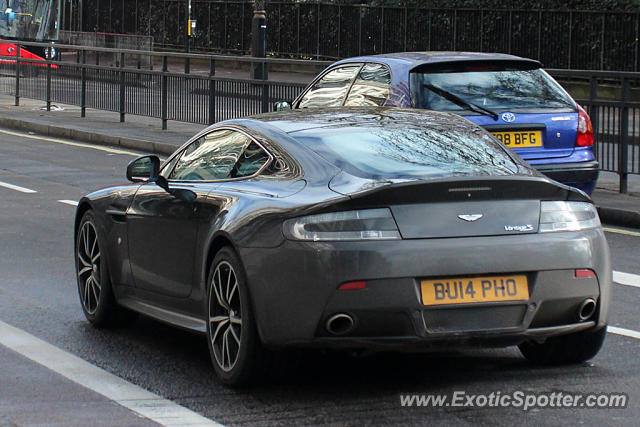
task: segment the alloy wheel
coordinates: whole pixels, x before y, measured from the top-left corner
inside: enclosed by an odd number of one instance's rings
[[[93,315],[97,311],[102,288],[100,275],[101,271],[100,267],[101,257],[97,234],[95,227],[92,223],[88,221],[83,224],[80,231],[77,249],[77,261],[78,275],[80,287],[80,296],[82,304],[87,313]]]
[[[211,291],[209,297],[209,337],[217,364],[223,371],[228,372],[234,368],[240,354],[242,327],[242,311],[238,279],[235,271],[232,265],[226,261],[221,261],[217,264],[211,280]]]

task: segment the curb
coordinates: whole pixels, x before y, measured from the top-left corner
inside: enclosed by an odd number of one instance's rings
[[[607,207],[597,206],[597,209],[602,223],[625,227],[640,228],[640,212],[620,209]]]
[[[42,135],[89,142],[93,144],[133,149],[161,155],[171,155],[179,146],[166,143],[160,143],[139,139],[103,134],[71,128],[60,127],[36,122],[23,120],[0,116],[0,127],[2,127],[29,132],[34,132]]]

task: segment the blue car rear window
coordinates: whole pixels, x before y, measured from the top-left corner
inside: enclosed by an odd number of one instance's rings
[[[450,121],[439,125],[422,125],[415,123],[399,123],[395,122],[391,125],[385,123],[363,126],[356,125],[318,128],[294,132],[289,134],[339,168],[357,176],[378,179],[425,177],[426,178],[459,175],[512,175],[518,173],[521,167],[502,145],[485,131],[472,125],[452,128]]]
[[[529,70],[490,70],[442,72],[412,72],[410,76],[410,84],[414,107],[442,111],[460,111],[465,109],[437,93],[437,89],[444,90],[466,101],[494,111],[537,109],[575,109],[572,99],[568,96],[555,80],[540,68]]]

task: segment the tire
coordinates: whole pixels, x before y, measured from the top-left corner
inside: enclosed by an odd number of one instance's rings
[[[544,343],[526,342],[519,345],[519,348],[524,357],[532,363],[543,365],[555,365],[574,364],[583,362],[592,358],[598,353],[602,346],[606,336],[607,328],[606,326],[597,331],[584,331],[567,335],[548,338]]]
[[[212,363],[217,376],[223,384],[232,387],[246,386],[255,381],[261,371],[261,363],[264,353],[257,331],[249,296],[249,292],[246,275],[242,264],[238,256],[232,248],[224,247],[216,255],[209,270],[207,282],[208,291],[207,296],[207,339]]]
[[[136,314],[121,307],[117,303],[113,294],[106,258],[102,255],[102,251],[106,246],[105,240],[98,230],[93,212],[89,210],[83,216],[80,222],[76,238],[75,260],[78,289],[81,305],[86,319],[94,326],[98,328],[123,325],[129,323],[136,318]]]

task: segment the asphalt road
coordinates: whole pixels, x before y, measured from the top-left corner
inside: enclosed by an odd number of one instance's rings
[[[61,144],[37,137],[16,136],[0,129],[0,320],[140,387],[223,424],[308,424],[420,424],[449,425],[453,424],[636,425],[640,415],[640,339],[610,333],[600,354],[590,362],[576,366],[543,368],[530,366],[515,348],[476,350],[444,354],[412,355],[389,354],[361,356],[314,352],[300,356],[300,366],[284,376],[250,390],[234,391],[223,388],[214,378],[204,338],[143,318],[127,329],[95,330],[84,320],[78,299],[74,272],[72,230],[74,206],[60,200],[74,201],[93,189],[124,181],[125,166],[136,153],[112,152],[109,148]],[[151,423],[109,399],[88,390],[0,345],[0,425],[46,424],[85,425],[92,407],[95,424],[143,425]],[[547,408],[534,409],[482,407],[445,407],[407,408],[400,405],[400,394],[452,394],[455,390],[469,394],[522,391],[528,393],[626,393],[629,398],[627,409]],[[615,270],[640,276],[640,230],[621,230],[630,234],[607,232]],[[640,331],[639,287],[615,284],[610,325]],[[5,184],[23,187],[19,191]]]

